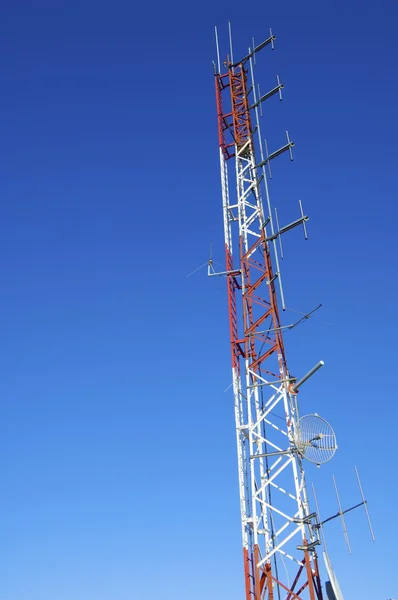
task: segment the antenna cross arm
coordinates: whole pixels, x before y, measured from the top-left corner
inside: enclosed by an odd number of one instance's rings
[[[264,101],[276,94],[280,92],[284,87],[284,85],[280,83],[280,84],[262,96],[261,95],[260,99],[249,107],[250,110],[255,108],[258,106]]]
[[[209,277],[216,276],[240,276],[242,273],[242,271],[237,269],[233,270],[219,272],[211,271],[212,267],[212,262],[209,261],[208,266],[208,275]]]
[[[309,220],[309,216],[304,216],[287,225],[283,227],[277,232],[271,236],[267,237],[266,240],[267,242],[275,239],[280,235],[294,228],[299,225],[300,225]]]
[[[353,510],[366,504],[367,502],[365,499],[363,502],[359,503],[352,507],[343,511],[338,512],[334,515],[315,525],[314,526],[315,528],[319,528],[325,524],[326,523],[332,520]]]
[[[294,142],[290,141],[288,143],[279,149],[272,153],[267,156],[267,158],[256,165],[257,169],[262,167],[270,161],[287,151],[289,150],[289,151],[295,146]]]
[[[271,33],[270,37],[268,38],[257,46],[247,55],[242,59],[240,61],[233,64],[229,65],[231,69],[232,68],[239,66],[238,65],[246,63],[249,59],[262,49],[267,46],[271,44],[273,48],[273,42],[275,41],[276,37],[276,36]]]

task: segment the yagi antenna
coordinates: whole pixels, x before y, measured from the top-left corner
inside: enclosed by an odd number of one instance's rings
[[[259,106],[261,107],[264,101],[270,98],[276,94],[278,94],[281,101],[282,99],[282,90],[284,86],[281,82],[279,77],[277,74],[277,86],[276,86],[269,91],[263,95],[261,95],[259,90],[258,96],[259,97],[255,99],[255,102],[248,108],[251,110]]]
[[[270,162],[274,159],[287,151],[289,152],[290,160],[293,161],[293,155],[292,150],[295,144],[290,138],[288,131],[286,129],[286,135],[287,143],[283,146],[277,150],[269,154],[266,140],[264,140],[266,151],[266,158],[256,165],[256,168],[260,168],[267,163],[270,178],[272,178],[272,173],[270,167]],[[276,91],[279,88],[275,88]]]
[[[275,220],[277,228],[276,232],[266,238],[267,242],[274,240],[278,238],[279,240],[281,256],[282,260],[284,258],[281,238],[282,234],[283,234],[300,225],[304,226],[303,227],[305,240],[307,240],[308,236],[306,227],[306,223],[310,218],[304,214],[301,200],[299,200],[299,206],[301,215],[300,218],[296,220],[281,228],[279,224],[279,220],[277,210],[274,206]]]
[[[320,521],[314,526],[323,532],[323,525],[330,521],[340,517],[345,540],[349,553],[352,554],[344,515],[353,510],[362,506],[364,507],[365,512],[372,540],[375,541],[375,536],[371,522],[366,500],[363,491],[357,467],[355,466],[356,477],[360,491],[362,501],[359,503],[343,511],[336,482],[334,475],[332,476],[338,504],[340,510],[335,514],[322,521]],[[319,516],[319,510],[318,512],[318,518]]]

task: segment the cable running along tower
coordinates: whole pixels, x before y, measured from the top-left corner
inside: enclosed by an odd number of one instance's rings
[[[300,201],[301,217],[280,229],[277,213],[272,211],[267,181],[271,161],[285,152],[291,153],[293,145],[287,133],[287,143],[270,155],[261,135],[260,114],[262,103],[275,95],[281,97],[283,85],[277,77],[277,86],[261,96],[254,76],[256,55],[263,49],[274,44],[275,36],[271,33],[265,42],[251,48],[242,60],[234,61],[230,29],[230,55],[221,66],[217,32],[217,62],[214,66],[225,242],[226,270],[221,273],[215,271],[213,261],[209,260],[209,275],[220,275],[226,278],[227,284],[234,404],[235,415],[246,600],[295,600],[323,598],[316,549],[320,542],[315,513],[310,512],[303,466],[306,450],[334,451],[335,440],[330,440],[328,431],[302,437],[297,397],[300,385],[324,363],[320,363],[299,381],[291,376],[287,362],[279,307],[285,308],[279,263],[280,242],[283,234],[297,226],[303,227],[306,238],[305,222],[309,219],[304,215]],[[235,166],[236,192],[232,188],[228,171]]]

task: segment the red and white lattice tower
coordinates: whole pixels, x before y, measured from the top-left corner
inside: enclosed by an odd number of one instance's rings
[[[271,210],[266,171],[272,159],[286,151],[290,152],[293,145],[288,136],[287,144],[272,154],[264,153],[260,129],[259,108],[264,100],[281,93],[282,83],[260,98],[254,78],[254,57],[264,47],[273,45],[275,37],[271,34],[268,39],[248,52],[244,59],[234,62],[231,45],[229,57],[222,66],[219,59],[215,67],[215,77],[226,260],[226,271],[219,274],[227,278],[228,302],[240,497],[246,600],[281,599],[323,599],[316,550],[319,540],[315,513],[310,513],[302,459],[295,440],[298,418],[297,382],[291,375],[287,363],[280,317],[279,302],[284,309],[283,291],[281,286],[277,242],[280,236],[297,225],[305,225],[305,215],[280,230]],[[234,191],[227,170],[235,166],[236,187]],[[217,275],[210,260],[209,274]]]

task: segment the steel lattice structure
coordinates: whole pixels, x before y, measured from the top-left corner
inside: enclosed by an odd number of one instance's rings
[[[281,599],[323,599],[317,559],[318,530],[314,526],[316,516],[309,508],[302,458],[295,445],[294,438],[298,414],[297,389],[287,364],[279,307],[279,297],[284,302],[280,278],[279,262],[276,242],[280,234],[308,219],[304,216],[285,228],[275,227],[269,197],[266,168],[272,159],[293,146],[289,139],[287,144],[272,154],[264,153],[260,131],[259,108],[262,101],[280,92],[283,87],[278,80],[278,86],[260,98],[254,79],[254,56],[261,49],[272,44],[275,38],[272,34],[267,40],[249,52],[243,60],[234,63],[232,53],[221,69],[220,60],[215,67],[215,81],[225,241],[226,271],[221,273],[227,280],[232,369],[244,562],[246,600]],[[228,170],[235,161],[236,193],[231,191]],[[216,274],[210,260],[209,274]]]

